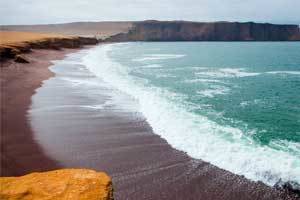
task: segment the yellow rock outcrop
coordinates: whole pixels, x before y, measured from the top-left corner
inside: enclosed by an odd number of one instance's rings
[[[113,200],[113,192],[111,179],[106,173],[85,169],[64,169],[39,173],[33,173],[19,177],[0,177],[0,199],[3,200]]]

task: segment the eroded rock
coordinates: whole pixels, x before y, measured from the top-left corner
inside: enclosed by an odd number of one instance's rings
[[[29,62],[24,56],[20,55],[16,55],[14,61],[20,63],[29,63]]]
[[[34,200],[71,200],[75,199],[82,200],[113,200],[113,192],[111,179],[106,173],[85,169],[61,169],[63,170],[58,170],[40,173],[34,173],[19,177],[0,177],[0,200],[25,200],[29,199]]]

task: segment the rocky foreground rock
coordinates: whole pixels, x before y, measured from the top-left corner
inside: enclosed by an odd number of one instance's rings
[[[63,170],[58,170],[40,173],[33,173],[19,177],[0,177],[0,199],[3,200],[70,200],[113,200],[113,191],[111,178],[106,173],[85,169],[61,169]]]

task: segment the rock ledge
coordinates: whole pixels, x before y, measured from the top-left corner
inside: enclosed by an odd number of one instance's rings
[[[63,170],[58,170],[40,173],[33,173],[19,177],[0,177],[0,200],[25,200],[29,199],[34,200],[101,200],[113,200],[113,192],[111,178],[106,173],[85,169],[61,169]]]

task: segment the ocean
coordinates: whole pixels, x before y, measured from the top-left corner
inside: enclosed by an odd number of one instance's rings
[[[90,50],[83,57],[83,63],[89,71],[102,79],[116,89],[128,94],[136,104],[135,108],[129,107],[143,114],[155,133],[166,139],[169,144],[179,150],[186,152],[189,156],[206,161],[221,168],[255,181],[261,181],[271,186],[279,182],[292,182],[300,184],[300,42],[136,42],[134,43],[125,43],[100,45]]]

